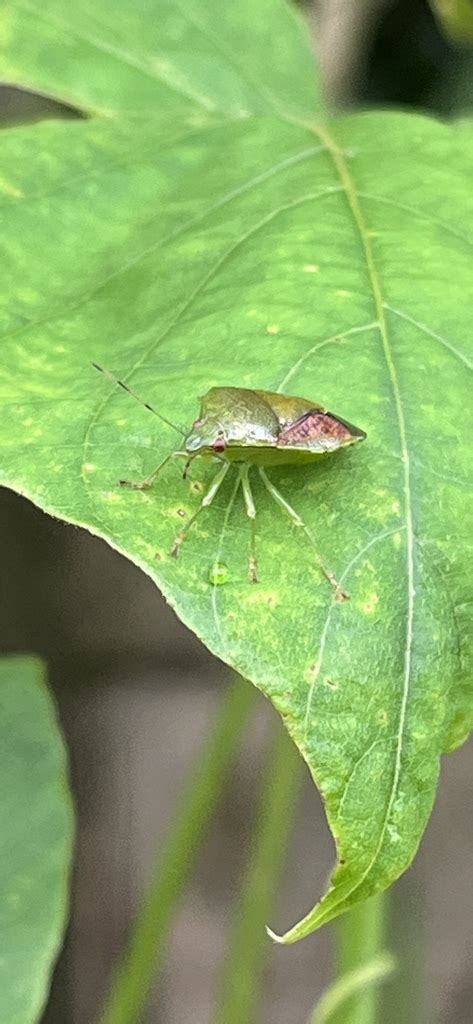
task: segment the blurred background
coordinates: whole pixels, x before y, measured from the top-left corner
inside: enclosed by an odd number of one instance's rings
[[[128,936],[135,909],[172,818],[178,797],[202,750],[224,690],[229,684],[229,674],[176,619],[149,579],[99,539],[46,517],[20,496],[0,490],[0,552],[3,585],[0,590],[1,645],[4,651],[35,651],[46,657],[69,750],[78,824],[70,924],[44,1016],[44,1024],[95,1024],[109,980],[111,969]],[[445,759],[436,807],[414,866],[392,890],[392,948],[403,948],[403,984],[387,985],[382,1024],[473,1024],[473,916],[471,910],[473,830],[470,745]],[[399,104],[449,116],[472,108],[473,59],[471,50],[446,41],[425,0],[323,0],[300,5],[311,26],[328,93],[338,107]],[[257,694],[239,757],[202,846],[174,924],[164,965],[145,1024],[209,1024],[215,1000],[258,804],[265,758],[281,725],[267,701]],[[268,945],[261,1002],[252,1024],[305,1024],[310,1010],[330,978],[333,934],[331,925],[293,948]],[[281,931],[307,910],[325,885],[333,859],[333,848],[317,793],[304,771],[286,863],[270,923]],[[0,120],[5,125],[47,117],[73,117],[79,114],[39,96],[0,86]],[[419,973],[425,977],[414,1020],[402,1008],[401,993],[418,984]]]

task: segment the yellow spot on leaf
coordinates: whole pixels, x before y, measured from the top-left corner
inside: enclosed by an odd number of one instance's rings
[[[106,491],[101,493],[101,497],[105,500],[109,502],[119,502],[123,500],[123,493],[118,491]]]
[[[85,463],[82,467],[82,471],[85,473],[91,473],[95,471],[97,467],[93,464],[89,463]]]
[[[316,662],[309,667],[304,674],[307,682],[312,685],[319,675],[321,666],[320,662]]]
[[[344,289],[338,289],[336,293],[339,297],[343,298],[350,297],[352,293],[351,292]]]
[[[156,550],[156,548],[152,544],[145,542],[141,537],[137,541],[137,545],[142,550],[143,556],[151,562],[155,560],[161,561],[162,553]]]
[[[10,196],[8,197],[19,199],[24,198],[24,192],[19,188],[10,182],[3,178],[0,178],[0,191],[4,194]]]
[[[281,328],[277,325],[268,325],[266,328],[267,333],[274,335],[279,333],[280,329]]]
[[[400,503],[398,500],[394,500],[391,506],[392,511],[397,515],[401,515],[401,510]]]
[[[252,588],[252,589],[245,599],[245,604],[254,605],[263,604],[273,608],[280,603],[280,597],[278,593],[270,590],[265,590],[258,586],[258,588]]]
[[[367,601],[362,605],[362,609],[365,614],[370,614],[375,611],[376,607],[379,603],[379,596],[375,593],[371,593],[369,596]]]
[[[34,305],[38,301],[39,293],[34,288],[26,286],[17,288],[18,297],[26,304]],[[30,352],[29,361],[33,366],[33,361],[35,361],[37,366],[41,366],[45,362],[45,358],[43,354],[34,357]]]
[[[309,273],[318,273],[319,269],[319,266],[314,264],[306,264],[303,268],[304,272]]]

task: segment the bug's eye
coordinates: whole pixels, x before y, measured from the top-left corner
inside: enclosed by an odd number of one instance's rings
[[[226,449],[226,444],[225,439],[222,432],[217,437],[212,446],[214,451],[218,452],[222,452]]]
[[[200,419],[196,419],[192,425],[194,429],[198,429],[202,426],[202,422],[204,422]]]

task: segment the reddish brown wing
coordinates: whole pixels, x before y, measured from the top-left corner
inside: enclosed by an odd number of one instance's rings
[[[319,442],[328,442],[330,447],[344,444],[356,437],[364,436],[363,432],[326,411],[314,409],[305,413],[289,426],[283,429],[278,437],[277,446],[299,446],[310,445]]]

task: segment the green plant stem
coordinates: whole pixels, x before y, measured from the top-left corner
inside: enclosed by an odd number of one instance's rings
[[[385,952],[378,955],[364,965],[349,972],[334,982],[323,994],[310,1020],[310,1024],[334,1024],[337,1014],[343,1010],[345,1021],[349,1019],[346,1014],[348,1004],[352,1004],[355,997],[365,996],[373,991],[373,986],[388,979],[395,970],[396,963],[394,957],[389,953]]]
[[[265,929],[268,919],[274,911],[275,895],[292,826],[295,803],[303,772],[303,763],[287,733],[279,731],[268,757],[259,810],[253,840],[253,847],[241,889],[241,895],[223,977],[222,990],[215,1017],[216,1024],[247,1024],[255,1019],[254,1008],[260,984],[263,962],[271,948]]]
[[[393,889],[390,929],[391,947],[398,961],[398,967],[395,978],[388,984],[383,1001],[383,1024],[396,1024],[400,1021],[411,1021],[417,1024],[427,1024],[429,1015],[425,1002],[425,961],[426,939],[425,905],[421,891],[413,876],[409,874]]]
[[[99,1024],[137,1024],[148,999],[152,983],[161,963],[164,951],[164,942],[178,901],[182,892],[205,827],[214,809],[237,749],[240,736],[255,698],[253,687],[238,677],[230,686],[198,766],[191,774],[191,779],[181,798],[180,806],[176,811],[174,824],[168,836],[135,921],[131,938],[112,981],[112,985]]]
[[[388,897],[386,893],[382,893],[358,905],[340,918],[335,927],[337,945],[336,966],[336,983],[343,984],[344,979],[367,967],[383,951],[388,907]],[[379,985],[369,984],[356,986],[352,996],[344,1000],[339,1010],[333,1013],[330,1019],[333,1024],[379,1024]]]

